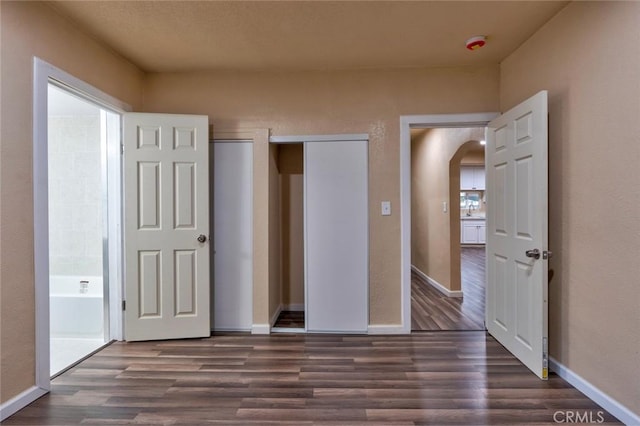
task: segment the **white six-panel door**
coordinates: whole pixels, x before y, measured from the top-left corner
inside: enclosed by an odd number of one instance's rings
[[[330,142],[304,142],[305,225],[306,327],[311,332],[366,333],[368,328],[368,156],[367,141],[334,141]]]
[[[124,188],[125,296],[126,301],[125,320],[125,339],[130,341],[210,336],[209,291],[210,287],[209,264],[208,118],[203,116],[131,113],[124,115]]]
[[[253,142],[234,142],[215,142],[213,152],[213,188],[214,198],[213,209],[214,213],[213,240],[214,253],[213,320],[213,330],[250,330],[252,326],[253,312],[253,234],[252,230],[253,190]]]
[[[488,208],[486,253],[487,257],[486,326],[490,333],[539,377],[546,379],[548,374],[547,324],[548,246],[548,227],[547,126],[547,92],[543,91],[490,122],[486,130],[486,160]]]

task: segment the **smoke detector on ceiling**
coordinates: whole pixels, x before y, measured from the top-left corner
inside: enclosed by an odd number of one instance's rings
[[[486,44],[486,36],[482,35],[478,35],[480,36],[476,36],[469,38],[466,42],[466,48],[473,51],[478,49],[482,47]]]

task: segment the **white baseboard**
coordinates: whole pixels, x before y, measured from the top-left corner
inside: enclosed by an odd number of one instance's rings
[[[267,335],[270,334],[270,330],[271,328],[269,324],[254,324],[252,325],[251,334],[263,335]]]
[[[37,386],[33,386],[9,400],[0,405],[0,421],[3,421],[21,409],[25,407],[47,393],[47,391]]]
[[[628,408],[621,404],[580,376],[562,364],[552,357],[549,357],[550,369],[566,381],[618,419],[627,425],[640,425],[640,415],[633,412]]]
[[[422,278],[429,284],[437,290],[443,294],[448,297],[463,297],[463,291],[452,291],[448,289],[444,286],[435,280],[428,276],[423,272],[413,265],[411,265],[411,269]]]
[[[283,310],[283,306],[284,305],[280,304],[272,316],[270,320],[270,324],[272,328],[275,324],[280,314]]]
[[[211,330],[212,335],[216,333],[217,332],[251,332],[251,328],[243,328],[223,327],[217,327]]]
[[[286,311],[304,312],[305,308],[305,307],[304,303],[300,304],[291,304],[283,305],[283,310]]]
[[[368,325],[368,335],[398,335],[411,334],[411,329],[407,330],[400,324],[391,324],[387,325]]]

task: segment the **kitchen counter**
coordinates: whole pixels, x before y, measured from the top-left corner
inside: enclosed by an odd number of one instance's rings
[[[461,215],[461,220],[485,220],[485,215],[473,215],[471,216]]]

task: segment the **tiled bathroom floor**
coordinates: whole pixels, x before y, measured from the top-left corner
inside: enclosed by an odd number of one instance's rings
[[[96,350],[105,344],[104,339],[72,338],[50,338],[50,375],[53,376],[92,352]]]

